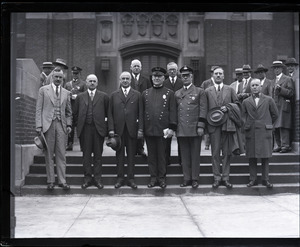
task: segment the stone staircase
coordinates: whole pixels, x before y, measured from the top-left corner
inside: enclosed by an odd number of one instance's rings
[[[25,180],[25,184],[21,189],[21,195],[72,195],[76,194],[83,195],[87,194],[104,195],[123,195],[127,194],[136,195],[158,195],[162,196],[166,195],[191,194],[206,194],[208,193],[250,195],[282,193],[299,193],[299,155],[295,153],[289,153],[283,154],[275,153],[270,160],[270,180],[274,185],[273,189],[268,189],[264,186],[260,185],[251,188],[245,187],[249,180],[249,173],[248,160],[244,155],[238,156],[232,158],[230,180],[233,185],[233,189],[227,189],[223,185],[216,189],[212,189],[213,178],[212,171],[210,150],[201,150],[200,176],[199,181],[200,185],[196,190],[190,187],[182,188],[178,185],[183,181],[182,169],[178,162],[177,150],[172,149],[171,158],[171,165],[167,167],[167,188],[163,189],[159,187],[149,188],[147,187],[150,177],[147,163],[147,159],[137,156],[135,170],[135,181],[139,188],[134,190],[127,186],[117,189],[113,188],[116,181],[116,168],[114,152],[109,148],[105,146],[103,156],[103,169],[102,167],[104,189],[100,190],[93,186],[90,187],[85,190],[80,189],[83,180],[82,155],[79,149],[67,152],[67,183],[71,185],[71,190],[65,191],[56,186],[54,190],[49,192],[46,188],[46,178],[45,161],[44,156],[34,156],[34,163],[30,166],[30,171]],[[260,183],[261,166],[259,164],[258,169],[258,175]]]

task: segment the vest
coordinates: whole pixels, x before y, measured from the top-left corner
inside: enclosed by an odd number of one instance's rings
[[[61,118],[61,108],[60,101],[61,91],[58,96],[58,98],[55,93],[54,91],[54,113],[53,120],[58,119],[60,122]]]

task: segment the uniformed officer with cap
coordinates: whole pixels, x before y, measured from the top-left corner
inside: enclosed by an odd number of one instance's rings
[[[189,66],[185,66],[180,69],[181,76],[183,83],[183,87],[175,92],[175,97],[177,113],[177,132],[176,130],[177,139],[179,143],[182,163],[183,177],[183,182],[179,187],[185,187],[191,185],[196,189],[199,185],[200,161],[201,143],[206,121],[207,109],[207,100],[204,89],[197,87],[193,84],[193,71]]]
[[[69,91],[71,92],[71,101],[72,111],[74,111],[75,100],[78,94],[87,90],[87,87],[85,82],[80,78],[80,74],[82,70],[81,68],[77,66],[73,66],[71,69],[72,73],[72,80],[66,83],[65,88]],[[74,134],[74,130],[75,126],[73,124],[72,129],[72,130],[68,137],[68,141],[66,150],[68,151],[72,151],[73,150]]]
[[[176,130],[177,121],[175,100],[173,91],[163,86],[163,83],[165,79],[166,69],[159,67],[154,67],[152,70],[152,75],[153,87],[145,90],[142,95],[144,118],[144,131],[148,152],[148,164],[151,177],[148,187],[150,188],[158,185],[162,188],[166,188],[166,163],[165,154],[166,138],[171,138]]]

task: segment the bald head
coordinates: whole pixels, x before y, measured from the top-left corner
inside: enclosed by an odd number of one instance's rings
[[[86,80],[86,84],[88,88],[89,89],[93,91],[98,85],[98,79],[96,75],[92,74],[91,74],[89,75],[88,75]]]

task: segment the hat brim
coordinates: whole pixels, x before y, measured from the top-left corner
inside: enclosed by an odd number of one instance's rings
[[[207,115],[207,121],[209,125],[214,126],[216,127],[221,125],[225,123],[227,121],[228,117],[228,113],[223,113],[223,115],[221,119],[219,121],[215,122],[211,120],[212,113],[213,114],[217,112],[220,112],[221,110],[221,108],[220,107],[216,107],[211,109],[210,109]]]
[[[283,64],[276,64],[278,65],[274,65],[270,66],[273,68],[276,67],[280,67],[284,68],[286,66]]]
[[[285,64],[286,66],[291,65],[295,65],[295,66],[300,64],[296,63],[287,63]]]
[[[43,133],[42,131],[40,135],[41,136],[35,137],[35,140],[37,137],[39,139],[41,143],[40,142],[41,146],[40,147],[39,143],[36,142],[36,140],[35,141],[36,146],[41,149],[45,150],[49,149],[48,148],[47,142]]]
[[[106,145],[110,147],[115,151],[119,151],[119,150],[121,147],[121,139],[119,135],[115,134],[114,137],[112,137],[107,140]],[[114,138],[116,141],[116,146],[114,147],[109,145],[111,138]]]
[[[53,65],[56,66],[61,66],[65,69],[68,69],[68,66],[64,64],[56,62],[53,62]]]

